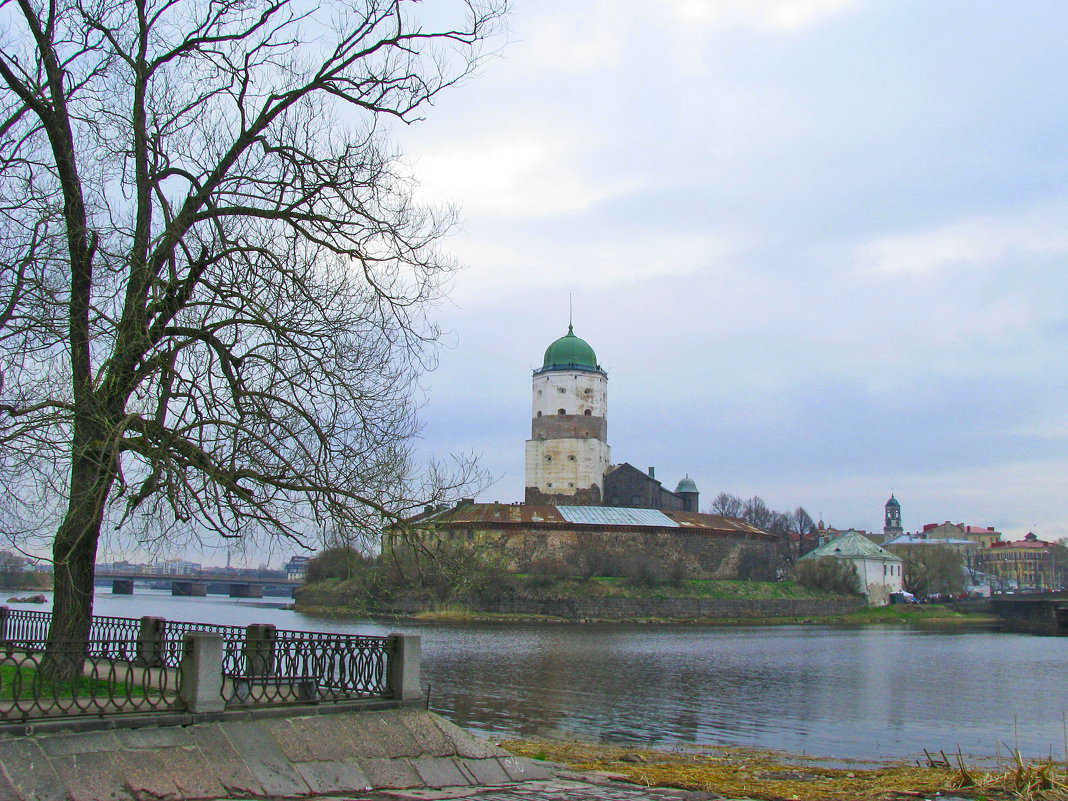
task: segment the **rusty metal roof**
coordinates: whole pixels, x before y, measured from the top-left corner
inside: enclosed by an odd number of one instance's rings
[[[705,514],[621,507],[565,506],[521,504],[475,503],[445,511],[435,516],[435,520],[452,528],[475,528],[481,525],[516,525],[536,527],[540,524],[550,528],[572,527],[637,528],[681,528],[772,537],[766,532],[741,520]]]
[[[768,534],[765,531],[740,519],[700,513],[676,511],[665,511],[664,514],[677,522],[680,527],[709,528],[725,531],[735,531],[741,533]]]

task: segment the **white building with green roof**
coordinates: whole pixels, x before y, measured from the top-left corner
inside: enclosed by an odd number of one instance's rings
[[[861,589],[871,605],[885,605],[890,603],[890,594],[903,591],[902,575],[904,560],[860,534],[851,531],[833,539],[803,556],[802,560],[818,559],[827,557],[848,560],[856,569]]]

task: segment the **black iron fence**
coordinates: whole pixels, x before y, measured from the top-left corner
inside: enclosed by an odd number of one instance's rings
[[[179,706],[177,673],[137,663],[131,659],[133,648],[112,640],[92,640],[87,643],[58,643],[48,650],[25,647],[25,643],[7,642],[0,644],[0,719],[15,720],[61,716],[100,715],[174,709]]]
[[[395,650],[393,638],[278,630],[264,626],[250,632],[243,642],[226,641],[223,674],[230,680],[222,688],[227,705],[303,701],[337,701],[357,698],[392,697],[394,693],[389,666]]]
[[[336,702],[372,698],[410,697],[412,685],[418,688],[418,644],[413,659],[397,660],[404,652],[402,638],[281,630],[267,624],[238,627],[171,621],[150,617],[137,619],[94,616],[88,643],[47,644],[51,612],[0,608],[0,720],[19,720],[56,715],[91,715],[183,709],[200,712],[204,684],[219,685],[214,695],[218,708],[267,704]],[[204,650],[191,647],[193,633],[199,642],[219,642],[214,662],[204,663]],[[198,676],[189,693],[183,692],[183,676]],[[406,680],[401,671],[407,662],[409,673]]]
[[[52,617],[52,612],[32,610],[13,610],[6,607],[0,607],[0,642],[19,642],[30,648],[39,649],[45,646]],[[114,643],[125,642],[136,642],[142,622],[137,619],[102,616],[94,616],[91,620],[89,635],[90,648],[89,655],[98,655],[105,656],[114,650]],[[98,654],[93,653],[94,644],[104,650]]]

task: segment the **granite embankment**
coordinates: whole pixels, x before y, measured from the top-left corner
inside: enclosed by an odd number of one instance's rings
[[[326,581],[302,587],[297,591],[295,607],[300,611],[391,616],[412,618],[430,615],[468,617],[535,619],[574,622],[663,621],[751,622],[825,618],[852,614],[866,607],[864,599],[822,595],[815,597],[744,597],[744,591],[782,592],[782,586],[767,582],[771,589],[734,581],[742,587],[720,588],[716,595],[702,595],[692,592],[676,595],[672,593],[596,594],[592,592],[570,594],[510,592],[493,596],[477,595],[455,597],[448,601],[398,594],[385,598],[369,598],[358,583]]]
[[[427,711],[412,709],[344,711],[328,709],[286,710],[275,716],[229,715],[218,720],[182,725],[153,725],[144,719],[139,727],[73,731],[42,724],[0,734],[0,801],[143,801],[165,799],[295,798],[409,788],[478,788],[551,778],[547,769],[537,761],[516,757]]]
[[[630,621],[709,621],[736,622],[819,617],[850,614],[867,606],[861,599],[820,600],[784,599],[636,598],[588,598],[554,599],[508,597],[496,599],[466,599],[457,605],[472,612],[505,617],[535,617],[577,622]],[[401,616],[414,616],[435,610],[435,605],[417,601],[401,601],[380,607],[378,612]]]

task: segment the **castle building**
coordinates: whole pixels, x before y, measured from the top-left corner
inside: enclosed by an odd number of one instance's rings
[[[651,466],[646,473],[627,463],[612,465],[607,436],[607,374],[598,363],[594,349],[575,334],[570,324],[567,334],[550,344],[545,352],[542,367],[533,371],[532,392],[532,435],[526,443],[525,474],[525,503],[532,504],[590,505],[698,512],[699,494],[695,483],[688,475],[679,482],[674,492],[663,487]]]
[[[599,575],[626,575],[638,564],[677,568],[697,578],[773,578],[777,537],[741,520],[698,512],[699,491],[689,475],[680,480],[674,492],[664,488],[651,467],[646,473],[627,463],[612,466],[607,438],[607,376],[589,343],[576,336],[570,324],[566,335],[549,344],[541,367],[533,371],[531,436],[525,447],[525,502],[516,504],[478,503],[466,498],[451,509],[427,507],[424,513],[385,530],[382,542],[383,554],[403,546],[413,530],[426,543],[439,542],[476,548],[497,556],[510,571],[525,572],[549,563],[602,571]]]
[[[586,341],[576,336],[570,324],[567,334],[550,344],[545,353],[542,367],[534,371],[532,386],[532,434],[526,445],[525,474],[525,502],[532,504],[602,505],[604,497],[604,477],[610,465],[610,449],[607,443],[607,374],[598,364],[594,350]]]

